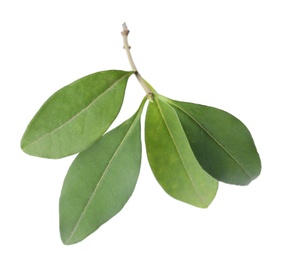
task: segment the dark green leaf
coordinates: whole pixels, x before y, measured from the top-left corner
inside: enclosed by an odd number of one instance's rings
[[[196,159],[191,149],[185,134],[176,113],[168,104],[160,100],[156,96],[153,103],[149,103],[146,119],[145,137],[148,159],[151,167],[156,178],[165,191],[170,195],[175,198],[193,205],[204,208],[208,206],[214,198],[218,187],[218,182],[203,170]]]
[[[249,131],[243,123],[235,117],[224,111],[212,107],[201,105],[164,99],[174,107],[178,115],[191,147],[197,159],[203,168],[205,170],[215,178],[221,181],[232,184],[245,185],[249,183],[259,175],[261,170],[261,162],[253,140]]]
[[[64,244],[71,244],[79,242],[92,233],[121,210],[133,192],[139,174],[141,158],[140,118],[140,116],[144,102],[135,115],[121,125],[106,134],[88,149],[78,155],[71,166],[64,181],[60,199],[60,227],[61,237]]]
[[[48,158],[61,158],[84,150],[94,142],[106,131],[118,114],[122,105],[124,95],[127,81],[132,72],[111,70],[111,71],[98,72],[82,78],[70,84],[53,94],[43,105],[31,121],[27,128],[21,141],[21,147],[23,151],[31,155]]]

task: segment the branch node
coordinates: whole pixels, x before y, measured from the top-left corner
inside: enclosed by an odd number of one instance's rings
[[[124,36],[128,36],[129,32],[129,31],[125,22],[124,22],[122,26],[123,27],[123,31],[120,33]]]
[[[147,94],[147,96],[149,100],[149,101],[153,103],[154,101],[154,96],[152,92],[151,92]]]

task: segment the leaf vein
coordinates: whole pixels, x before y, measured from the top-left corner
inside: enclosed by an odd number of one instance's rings
[[[177,145],[173,136],[168,125],[160,107],[158,101],[157,101],[160,113],[163,119],[169,133],[176,149],[178,153],[183,165],[189,179],[193,188],[199,197],[203,204],[206,204],[203,199],[202,197],[195,186],[193,180],[190,175],[186,165],[184,161],[178,146]]]
[[[136,117],[131,125],[129,129],[125,135],[123,139],[114,153],[112,157],[108,163],[105,169],[97,183],[95,188],[83,210],[75,226],[67,240],[67,242],[69,242],[71,238],[72,238],[80,224],[87,210],[93,199],[96,194],[97,191],[100,187],[103,182],[103,181],[107,174],[109,169],[113,162],[113,161],[119,152],[123,145],[133,128],[138,118],[138,116],[136,116]]]
[[[183,109],[179,106],[174,103],[173,105],[179,109],[187,115],[195,122],[199,125],[199,127],[207,133],[212,139],[214,141],[230,156],[233,160],[234,161],[238,164],[243,171],[248,177],[252,178],[252,177],[245,169],[233,154],[220,143],[203,125],[196,119],[190,114],[188,113]]]
[[[98,96],[89,104],[84,108],[68,120],[61,125],[50,132],[45,134],[32,142],[26,145],[25,147],[28,147],[36,143],[50,135],[51,135],[58,131],[71,122],[76,119],[79,115],[83,113],[87,110],[98,100],[104,95],[108,92],[112,90],[121,80],[127,76],[127,73],[126,75],[122,77],[118,80],[102,93]]]

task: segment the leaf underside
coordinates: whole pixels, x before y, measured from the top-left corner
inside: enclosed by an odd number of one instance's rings
[[[71,166],[64,181],[60,199],[60,231],[62,240],[64,244],[73,244],[82,240],[119,212],[132,194],[136,184],[140,169],[141,157],[140,120],[139,113],[137,113],[121,125],[107,133],[88,149],[78,155]]]
[[[194,156],[180,122],[174,109],[169,105],[156,97],[154,103],[149,103],[145,124],[145,137],[148,159],[153,172],[158,182],[168,194],[177,199],[195,206],[204,208],[209,206],[216,194],[218,187],[218,182],[203,170]]]
[[[225,111],[215,108],[207,106],[177,101],[169,100],[170,104],[173,106],[177,113],[191,147],[197,159],[203,168],[207,172],[220,181],[231,184],[244,185],[248,184],[260,174],[261,168],[261,162],[253,140],[249,131],[243,123],[235,117]]]
[[[127,81],[132,72],[111,70],[92,74],[82,78],[64,87],[52,95],[43,105],[36,114],[29,124],[21,140],[21,147],[23,151],[31,155],[48,158],[61,158],[84,150],[97,140],[108,128],[114,120],[118,114],[122,105]]]

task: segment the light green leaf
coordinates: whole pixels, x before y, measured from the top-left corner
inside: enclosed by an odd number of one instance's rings
[[[122,105],[126,86],[128,78],[133,72],[111,70],[92,74],[82,78],[70,84],[56,92],[47,100],[36,114],[29,124],[25,132],[21,141],[21,147],[23,151],[31,155],[48,158],[61,158],[84,150],[94,142],[107,130],[118,114]]]
[[[148,159],[153,172],[157,180],[166,192],[173,197],[177,199],[202,208],[208,207],[215,196],[218,188],[218,182],[203,170],[196,159],[191,149],[185,134],[174,109],[164,102],[155,96],[154,102],[149,104],[146,119],[145,137]]]
[[[235,117],[228,113],[219,109],[207,106],[165,99],[174,107],[178,115],[191,147],[197,159],[203,168],[205,170],[215,178],[226,183],[242,185],[247,185],[260,174],[261,168],[261,162],[253,140],[249,131],[243,123]]]
[[[64,182],[60,199],[60,227],[61,237],[64,244],[74,244],[84,239],[121,210],[133,192],[136,184],[140,169],[141,155],[140,117],[144,102],[135,115],[116,128],[106,134],[88,149],[79,154],[71,165]]]

